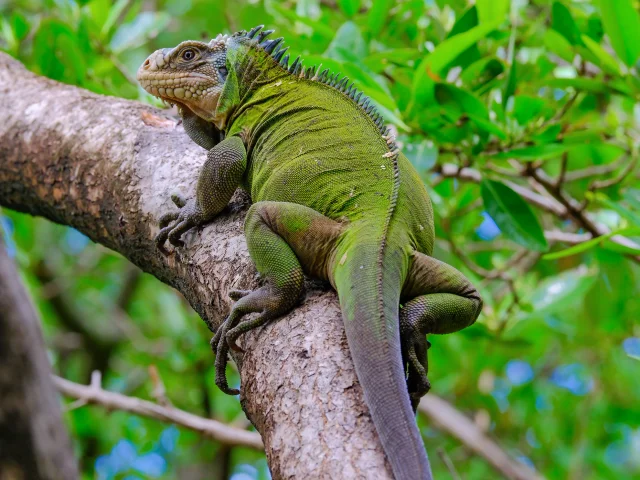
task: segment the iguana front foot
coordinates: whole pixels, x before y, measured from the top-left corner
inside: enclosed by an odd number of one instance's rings
[[[215,368],[216,374],[215,383],[224,392],[231,395],[239,393],[237,389],[229,389],[226,375],[226,365],[228,361],[229,348],[238,352],[245,353],[236,343],[239,336],[251,330],[262,326],[289,311],[295,304],[300,297],[301,287],[296,293],[288,289],[284,289],[268,284],[254,291],[235,290],[230,293],[231,297],[237,300],[227,318],[219,328],[211,341],[211,346],[216,354]],[[260,312],[258,316],[246,319],[242,319],[248,314]]]
[[[167,250],[164,245],[167,240],[176,247],[183,247],[184,243],[181,239],[182,234],[194,227],[200,226],[206,223],[209,219],[203,214],[202,210],[199,206],[196,199],[185,200],[180,196],[175,194],[170,197],[174,203],[181,210],[178,212],[169,212],[165,214],[160,218],[159,225],[161,229],[155,238],[156,247],[166,256],[172,253]]]

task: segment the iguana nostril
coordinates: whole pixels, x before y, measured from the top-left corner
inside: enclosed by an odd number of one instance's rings
[[[150,63],[149,59],[146,59],[144,63],[143,62],[143,67],[144,69],[148,69],[150,65]]]

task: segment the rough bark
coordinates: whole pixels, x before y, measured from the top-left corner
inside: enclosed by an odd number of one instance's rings
[[[189,140],[174,118],[161,111],[138,103],[94,94],[33,75],[19,63],[0,52],[0,205],[75,227],[93,240],[118,252],[149,273],[179,290],[203,319],[218,324],[229,308],[228,290],[235,288],[255,288],[258,280],[244,243],[242,224],[247,201],[243,195],[237,193],[230,206],[211,226],[186,235],[186,246],[165,259],[152,244],[159,216],[174,207],[168,196],[176,190],[188,196],[194,192],[197,174],[206,152]],[[242,406],[264,440],[269,465],[274,478],[392,478],[363,400],[348,351],[336,296],[321,285],[310,289],[301,307],[280,320],[247,335],[239,343],[247,353],[241,363]]]
[[[4,247],[0,229],[0,480],[29,479],[51,480],[66,479],[72,480],[79,477],[67,432],[61,420],[59,398],[50,376],[50,368],[39,326],[39,320],[15,268]]]

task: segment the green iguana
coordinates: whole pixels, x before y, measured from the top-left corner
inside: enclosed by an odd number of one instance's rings
[[[198,178],[196,197],[187,201],[172,197],[180,210],[162,216],[156,242],[163,252],[166,239],[176,247],[182,246],[181,235],[189,229],[209,222],[225,207],[238,185],[249,191],[253,203],[246,216],[245,231],[248,248],[260,274],[267,280],[257,291],[233,291],[232,298],[237,301],[211,341],[216,353],[216,383],[225,393],[238,394],[226,384],[225,370],[229,349],[239,349],[235,343],[240,335],[290,312],[303,295],[304,274],[328,280],[338,292],[348,343],[367,405],[396,480],[431,479],[430,466],[414,416],[419,398],[428,391],[426,334],[446,334],[472,325],[482,308],[481,298],[469,281],[454,268],[431,257],[434,241],[433,214],[430,199],[418,174],[397,147],[389,130],[370,102],[344,78],[315,67],[303,68],[299,57],[290,64],[281,38],[266,39],[274,31],[259,27],[229,35],[219,35],[208,43],[187,40],[174,48],[155,51],[140,67],[137,78],[149,93],[178,106],[186,133],[209,153]],[[255,311],[259,315],[247,319],[243,317]]]

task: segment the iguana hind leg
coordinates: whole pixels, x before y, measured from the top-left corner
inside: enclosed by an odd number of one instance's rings
[[[239,137],[234,136],[226,139],[212,147],[207,154],[207,159],[199,174],[195,199],[185,200],[176,195],[172,195],[173,202],[180,208],[180,212],[171,212],[162,216],[160,220],[161,229],[155,240],[157,246],[163,254],[169,254],[163,245],[167,239],[175,246],[184,246],[180,236],[190,229],[204,224],[212,220],[228,203],[240,182],[245,171],[247,158],[244,145]]]
[[[408,365],[407,383],[414,411],[420,398],[429,391],[430,386],[427,376],[427,351],[429,344],[425,336],[429,334],[445,334],[460,330],[474,323],[482,308],[482,301],[477,291],[464,275],[453,267],[425,254],[414,252],[412,263],[401,296],[406,300],[400,312],[400,328],[404,362]]]
[[[254,328],[261,326],[291,310],[299,300],[304,290],[304,273],[321,278],[327,278],[327,271],[336,240],[342,231],[342,225],[305,206],[291,203],[266,201],[254,204],[248,212],[245,222],[245,234],[249,252],[259,272],[267,280],[264,286],[252,292],[242,291],[231,292],[231,297],[237,299],[228,317],[218,330],[211,343],[216,353],[216,383],[224,393],[237,394],[237,390],[228,388],[225,372],[229,348],[240,350],[235,343],[240,335]],[[256,317],[245,319],[244,315],[258,313]]]

